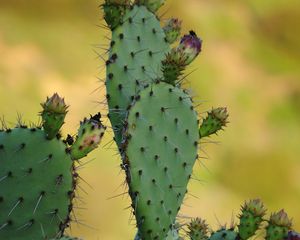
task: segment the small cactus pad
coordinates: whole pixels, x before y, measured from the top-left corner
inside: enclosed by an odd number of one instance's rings
[[[140,90],[146,85],[161,77],[161,61],[165,58],[165,54],[169,49],[169,45],[166,41],[164,32],[157,17],[144,6],[139,6],[135,5],[127,13],[124,17],[123,24],[117,27],[112,33],[111,48],[110,47],[109,59],[106,63],[107,67],[107,79],[106,83],[107,91],[107,98],[109,109],[109,115],[115,134],[116,141],[119,147],[121,142],[123,125],[126,115],[126,111]]]
[[[259,228],[263,220],[263,218],[266,212],[266,210],[262,202],[258,199],[254,199],[244,203],[244,204],[241,208],[240,223],[238,227],[239,231],[239,237],[243,240],[244,240],[248,239],[254,235]]]
[[[238,234],[232,229],[221,229],[211,234],[211,238],[210,236],[209,240],[237,240],[238,238]]]
[[[207,137],[213,134],[215,134],[219,131],[223,129],[223,127],[225,127],[227,123],[228,117],[229,116],[226,108],[225,108],[219,107],[221,108],[216,108],[211,110],[203,121],[201,125],[199,131],[201,139],[202,138]]]
[[[55,137],[64,123],[64,120],[67,113],[67,109],[68,107],[65,103],[64,98],[61,98],[56,92],[51,98],[47,97],[47,99],[45,103],[41,103],[42,108],[43,106],[43,110],[41,113],[43,123],[43,127],[46,133],[47,137],[47,138],[51,139]]]
[[[127,129],[125,134],[126,138],[123,144],[124,151],[123,156],[123,163],[126,167],[127,181],[129,185],[129,191],[140,234],[143,240],[154,239],[164,239],[167,235],[169,229],[173,227],[174,222],[181,205],[187,189],[187,185],[192,173],[192,169],[197,157],[197,152],[199,136],[198,130],[197,115],[193,108],[191,98],[181,90],[163,82],[153,84],[141,91],[129,113],[127,121]]]
[[[36,128],[29,129],[23,128],[17,128],[0,132],[0,235],[0,239],[21,240],[38,240],[47,239],[60,236],[64,229],[68,225],[69,217],[69,213],[72,208],[71,203],[75,186],[75,179],[73,179],[73,163],[69,154],[65,151],[66,147],[63,142],[55,138],[51,140],[47,139],[44,131]]]
[[[96,148],[97,148],[102,139],[103,136],[106,128],[103,126],[100,119],[101,117],[100,113],[99,113],[90,117],[90,119],[85,118],[80,124],[80,127],[78,131],[78,134],[74,143],[71,147],[71,156],[73,160],[79,159],[84,157],[90,152]]]
[[[287,237],[288,237],[288,233],[291,228],[292,224],[292,223],[287,214],[284,210],[279,211],[279,212],[271,214],[269,221],[269,224],[266,230],[267,230],[267,233],[266,240],[281,240]]]
[[[190,240],[207,240],[208,238],[208,226],[205,221],[199,218],[195,218],[197,219],[192,219],[188,226],[188,235],[190,238]]]

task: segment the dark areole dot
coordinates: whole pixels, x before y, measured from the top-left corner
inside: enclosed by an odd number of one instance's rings
[[[109,73],[108,76],[109,79],[112,80],[114,75],[113,73]]]

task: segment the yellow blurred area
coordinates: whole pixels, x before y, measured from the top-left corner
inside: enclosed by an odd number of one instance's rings
[[[200,153],[203,158],[195,167],[194,179],[189,186],[190,191],[180,215],[186,217],[202,216],[214,227],[230,221],[232,214],[236,215],[243,200],[256,197],[262,198],[270,212],[284,208],[294,220],[294,227],[300,229],[300,115],[300,0],[169,0],[160,13],[163,20],[176,15],[184,21],[184,32],[194,29],[203,39],[203,52],[188,70],[189,76],[184,87],[191,88],[200,113],[204,113],[213,106],[227,106],[230,113],[230,123],[225,132],[204,142]],[[105,68],[103,62],[94,51],[104,54],[111,33],[101,26],[103,23],[98,1],[75,0],[0,0],[0,115],[4,115],[7,122],[13,124],[16,120],[17,113],[21,113],[25,122],[38,121],[39,103],[54,92],[58,92],[66,98],[67,103],[71,105],[63,133],[75,133],[80,119],[96,111],[107,112],[103,103],[105,92],[102,80],[105,76]],[[81,181],[80,199],[78,203],[82,208],[74,209],[78,223],[73,223],[69,233],[87,240],[119,240],[133,239],[135,228],[129,208],[130,202],[129,197],[121,194],[126,190],[124,183],[124,176],[119,167],[120,159],[112,139],[112,132],[109,130],[101,147],[84,161],[94,160],[80,170],[81,176],[89,185]],[[117,195],[121,197],[110,198]]]

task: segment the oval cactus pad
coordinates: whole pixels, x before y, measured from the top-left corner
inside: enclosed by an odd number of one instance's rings
[[[123,144],[123,162],[128,165],[126,171],[129,187],[129,191],[140,234],[145,239],[163,239],[167,236],[168,231],[173,225],[187,190],[187,185],[192,173],[193,166],[197,158],[197,150],[199,137],[197,115],[193,108],[191,99],[184,91],[171,85],[164,83],[155,83],[142,90],[136,100],[129,113],[127,121],[126,138]]]

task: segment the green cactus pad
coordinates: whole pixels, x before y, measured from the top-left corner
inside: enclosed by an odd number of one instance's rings
[[[199,132],[201,138],[207,137],[213,134],[215,134],[219,131],[223,129],[226,125],[228,120],[228,115],[227,110],[226,108],[218,107],[220,108],[211,109],[213,110],[209,111],[207,116],[203,121],[200,127]]]
[[[80,126],[76,140],[70,149],[70,153],[73,160],[76,160],[84,157],[90,152],[97,148],[103,137],[106,127],[103,126],[100,120],[101,116],[100,112],[94,116],[93,117],[92,115],[90,119],[85,118],[80,124]]]
[[[211,234],[211,238],[210,236],[209,240],[234,240],[238,239],[238,234],[232,229],[223,229],[219,230]]]
[[[263,221],[263,218],[265,214],[266,210],[262,202],[258,199],[254,199],[244,203],[244,204],[241,209],[241,215],[239,216],[240,222],[239,227],[238,225],[239,232],[239,236],[242,240],[246,240],[255,235],[260,226]]]
[[[29,129],[21,128],[14,129],[0,132],[0,235],[0,239],[15,240],[39,240],[53,238],[60,236],[68,224],[69,218],[69,213],[72,208],[71,203],[75,186],[73,178],[73,162],[68,154],[65,150],[66,146],[61,141],[56,138],[48,140],[44,131],[36,128]]]
[[[292,226],[292,222],[289,218],[287,214],[284,210],[282,210],[276,213],[272,213],[268,222],[269,223],[266,229],[266,240],[281,240],[286,238],[287,236],[288,238],[289,229],[290,231]]]
[[[126,111],[136,96],[140,89],[162,76],[161,67],[161,61],[165,58],[165,54],[169,49],[169,45],[166,41],[164,32],[157,17],[144,6],[133,6],[124,17],[123,24],[117,27],[112,33],[111,48],[110,47],[109,59],[106,64],[107,66],[107,79],[106,83],[107,91],[107,98],[109,109],[109,114],[110,120],[114,129],[116,141],[119,147],[121,145],[123,124],[126,116]]]
[[[198,130],[197,115],[193,109],[190,97],[181,90],[165,83],[155,83],[142,91],[130,111],[127,121],[126,139],[123,144],[124,151],[123,158],[124,163],[128,167],[126,172],[129,186],[129,192],[132,199],[132,204],[135,214],[140,234],[143,240],[154,239],[164,239],[167,235],[170,227],[172,228],[186,192],[187,190],[187,185],[192,173],[192,169],[196,159],[199,136]]]

